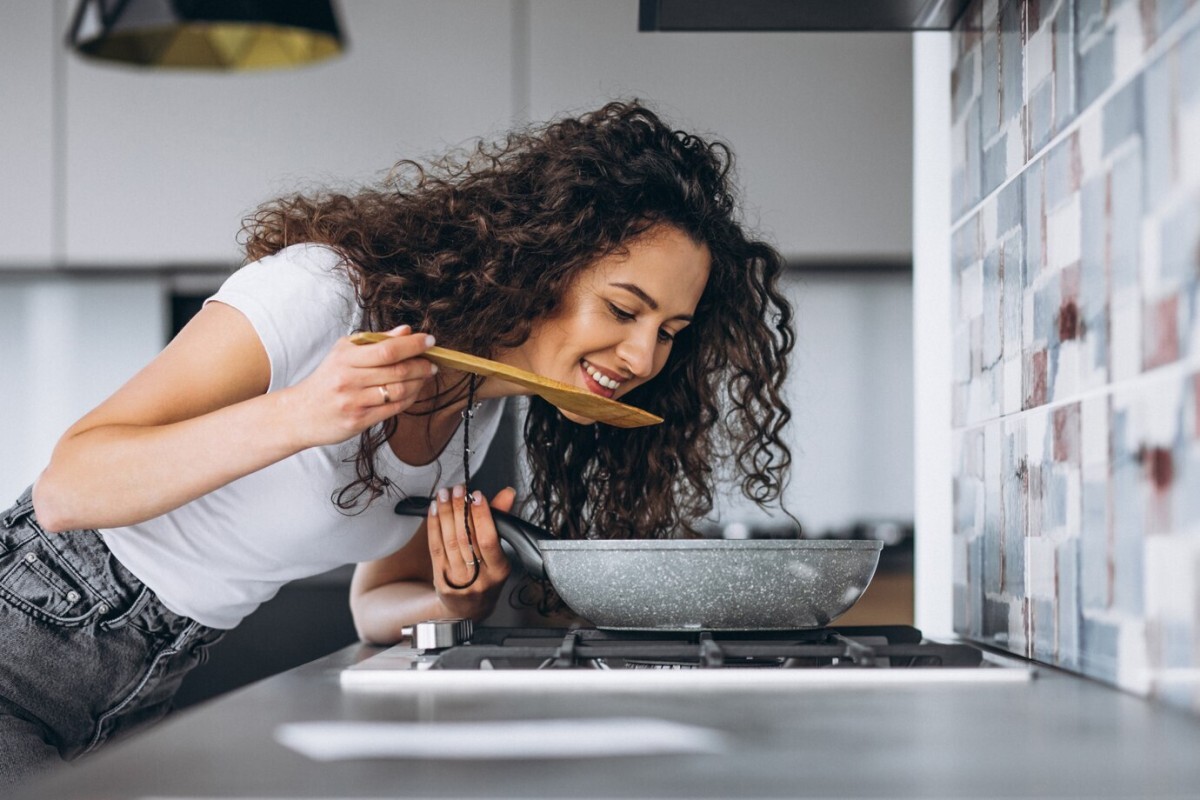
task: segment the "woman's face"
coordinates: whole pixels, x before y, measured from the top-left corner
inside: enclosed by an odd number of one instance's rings
[[[618,398],[655,377],[666,363],[675,337],[691,322],[707,281],[711,262],[708,246],[696,243],[674,226],[659,225],[627,244],[627,252],[600,258],[573,281],[556,313],[536,324],[529,339],[501,360],[607,398]],[[569,419],[585,425],[594,421],[572,413],[563,412]]]

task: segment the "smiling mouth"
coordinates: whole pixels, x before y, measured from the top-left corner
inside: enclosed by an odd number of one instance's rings
[[[597,369],[585,360],[580,360],[581,369],[585,377],[585,384],[592,393],[611,399],[622,383],[609,377]]]

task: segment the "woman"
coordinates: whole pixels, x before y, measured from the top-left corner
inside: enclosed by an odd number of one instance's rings
[[[0,620],[6,644],[0,670],[0,773],[13,780],[36,765],[89,752],[111,736],[163,715],[179,682],[208,646],[287,581],[357,562],[350,598],[356,626],[364,641],[395,642],[403,625],[439,616],[483,619],[492,611],[510,571],[483,498],[464,487],[498,425],[503,398],[524,392],[514,385],[438,369],[421,355],[434,343],[519,367],[659,414],[665,423],[635,430],[606,427],[531,398],[525,428],[533,514],[563,537],[661,537],[684,534],[711,509],[715,481],[735,475],[747,495],[761,504],[777,498],[791,457],[779,434],[791,414],[780,396],[792,341],[790,308],[775,287],[783,262],[770,246],[748,238],[737,221],[726,147],[672,129],[639,103],[617,103],[423,166],[406,161],[381,187],[349,195],[291,196],[265,206],[246,224],[246,263],[150,365],[66,432],[34,486],[4,515],[0,543]],[[399,496],[436,496],[420,525],[390,510]],[[383,342],[358,347],[348,337],[362,328],[391,334]],[[511,510],[516,494],[508,488],[489,501],[493,508]],[[558,605],[551,592],[541,592],[542,609]]]

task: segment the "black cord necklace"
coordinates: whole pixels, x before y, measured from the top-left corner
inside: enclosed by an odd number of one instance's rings
[[[466,407],[461,413],[463,421],[463,457],[464,479],[464,526],[467,536],[471,557],[472,574],[466,583],[460,585],[453,583],[443,571],[443,579],[449,587],[460,590],[470,587],[477,579],[480,571],[478,555],[476,551],[471,517],[470,464],[470,424],[475,412],[475,396],[477,376],[471,373],[468,380],[467,403]]]

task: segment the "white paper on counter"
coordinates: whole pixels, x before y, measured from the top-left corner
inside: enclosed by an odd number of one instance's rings
[[[316,761],[359,759],[443,759],[456,760],[507,759],[595,758],[668,754],[711,754],[725,752],[725,737],[717,730],[653,718],[581,718],[538,720],[463,722],[376,722],[320,721],[283,724],[275,729],[276,741]]]

